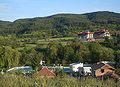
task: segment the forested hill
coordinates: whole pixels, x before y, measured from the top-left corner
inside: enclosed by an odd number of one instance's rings
[[[86,15],[88,19],[92,22],[99,23],[110,23],[113,24],[111,23],[120,24],[120,13],[117,13],[105,11],[104,12],[98,11],[100,12],[87,13],[83,15]]]
[[[19,19],[13,22],[0,21],[0,34],[4,35],[11,34],[15,34],[19,35],[24,34],[36,34],[36,33],[40,35],[44,33],[45,35],[52,36],[71,36],[75,34],[77,32],[88,29],[91,30],[95,30],[99,29],[104,28],[110,29],[112,31],[116,30],[120,30],[120,13],[117,13],[105,11],[100,11],[98,12],[89,13],[83,14],[58,14],[46,17],[26,18],[28,19]]]

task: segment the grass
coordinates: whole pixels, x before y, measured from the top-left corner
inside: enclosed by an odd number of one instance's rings
[[[28,77],[20,75],[10,74],[3,74],[5,75],[0,75],[0,87],[119,87],[120,83],[120,82],[114,83],[116,82],[112,79],[111,79],[104,81],[98,80],[91,77],[83,78],[79,79],[67,76],[63,78],[58,77],[52,78],[43,77],[37,76]]]
[[[51,38],[38,40],[37,44],[38,43],[49,43],[51,41],[62,41],[60,42],[70,41],[75,39],[75,37],[65,37],[61,38]]]
[[[72,40],[76,38],[74,37],[64,37],[60,38],[49,38],[45,40],[45,39],[38,40],[39,42],[44,41],[52,41],[65,40]]]
[[[26,47],[30,47],[31,48],[36,47],[36,44],[26,44]]]
[[[59,42],[63,45],[65,45],[69,42],[67,41],[71,41],[75,39],[75,37],[64,37],[62,38],[55,38],[41,39],[39,40],[34,43],[25,43],[24,41],[25,45],[25,46],[28,50],[29,49],[36,47],[37,45],[38,44],[42,46],[44,45],[45,47],[51,42],[55,42],[53,41],[58,42]],[[21,50],[25,49],[24,48],[24,47],[19,47],[16,49]]]
[[[48,43],[56,41],[60,42],[61,44],[66,45],[68,41],[71,41],[75,39],[75,37],[65,37],[61,38],[55,38],[45,39],[47,40],[43,39],[39,40],[36,42],[40,45],[48,45]]]

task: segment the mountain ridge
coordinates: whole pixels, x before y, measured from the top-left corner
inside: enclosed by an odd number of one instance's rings
[[[15,22],[17,20],[32,19],[41,18],[47,18],[52,17],[58,15],[84,15],[94,13],[100,13],[105,12],[109,13],[120,14],[119,12],[106,11],[98,11],[94,12],[89,12],[78,14],[80,13],[68,13],[70,12],[66,13],[57,13],[52,15],[44,16],[39,17],[41,16],[29,18],[19,18],[13,21],[0,20],[1,23],[1,21],[6,22]]]
[[[107,11],[100,11],[96,12],[80,14],[71,14],[67,13],[51,15],[52,16],[40,17],[30,18],[18,19],[13,22],[5,21],[0,21],[0,34],[23,34],[30,33],[34,31],[35,32],[44,32],[42,31],[49,33],[54,36],[55,35],[63,35],[63,36],[68,34],[69,36],[69,33],[73,33],[87,29],[94,30],[101,28],[105,28],[118,29],[120,28],[119,23],[120,25],[120,13],[118,13]]]

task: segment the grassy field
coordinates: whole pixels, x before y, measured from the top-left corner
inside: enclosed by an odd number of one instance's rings
[[[55,38],[43,39],[37,41],[38,44],[48,44],[49,42],[58,41],[62,43],[63,44],[65,44],[69,41],[71,41],[75,39],[75,37],[65,37],[63,38]]]
[[[76,37],[63,37],[61,38],[49,38],[47,39],[46,40],[50,41],[55,41],[58,40],[56,41],[61,40],[72,40]],[[41,41],[45,41],[45,40],[46,39],[40,39],[42,40],[38,40]]]
[[[98,80],[91,77],[88,77],[79,79],[67,76],[63,78],[58,77],[52,78],[42,77],[36,76],[26,77],[21,75],[5,74],[4,75],[0,75],[0,87],[118,87],[120,86],[120,82],[114,83],[116,82],[112,79],[111,79],[104,81]]]
[[[38,44],[42,46],[44,45],[45,48],[50,42],[59,42],[63,45],[65,45],[70,41],[74,40],[76,38],[74,37],[65,37],[63,38],[52,38],[44,39],[40,39],[34,43],[28,43],[22,42],[24,43],[26,48],[29,49],[36,47],[37,45]],[[16,49],[21,50],[25,48],[23,47],[20,47]]]

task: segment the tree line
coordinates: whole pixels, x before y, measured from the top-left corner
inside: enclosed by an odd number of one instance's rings
[[[40,66],[40,60],[44,60],[46,65],[61,64],[66,66],[67,65],[74,62],[92,63],[94,63],[105,60],[111,61],[115,61],[120,62],[120,44],[118,41],[117,46],[114,39],[107,39],[103,42],[82,42],[78,40],[76,40],[69,42],[65,45],[61,43],[56,41],[57,42],[51,42],[46,46],[44,47],[43,45],[39,44],[38,43],[36,47],[29,49],[28,50],[25,46],[23,50],[19,50],[15,47],[10,44],[9,44],[5,46],[1,44],[0,49],[0,67],[3,68],[7,68],[17,66],[28,65],[33,66],[34,69]]]

